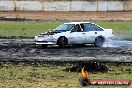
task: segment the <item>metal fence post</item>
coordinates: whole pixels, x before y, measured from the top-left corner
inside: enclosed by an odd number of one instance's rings
[[[14,12],[16,12],[16,0],[14,0]]]

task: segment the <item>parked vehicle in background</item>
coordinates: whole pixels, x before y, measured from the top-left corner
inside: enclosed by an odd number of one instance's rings
[[[36,44],[40,44],[44,47],[46,47],[48,45],[59,45],[59,47],[65,47],[67,45],[72,45],[76,44],[80,45],[85,44],[83,45],[88,44],[93,44],[98,47],[101,47],[107,39],[113,37],[113,34],[112,29],[106,29],[97,25],[97,24],[89,22],[68,22],[70,23],[65,23],[60,25],[60,26],[53,30],[49,32],[40,33],[37,37],[36,35],[34,39],[36,43]]]

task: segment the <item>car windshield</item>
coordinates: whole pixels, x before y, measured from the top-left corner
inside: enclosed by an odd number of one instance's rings
[[[61,25],[54,30],[52,31],[57,31],[62,32],[69,31],[76,25],[74,24],[63,24]]]

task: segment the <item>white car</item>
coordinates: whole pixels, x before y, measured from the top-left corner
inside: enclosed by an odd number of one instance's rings
[[[79,45],[86,44],[93,44],[98,47],[101,47],[105,41],[109,38],[113,37],[113,34],[112,29],[105,29],[101,27],[94,23],[88,22],[68,22],[70,23],[66,23],[62,24],[58,27],[50,32],[45,32],[40,34],[34,38],[37,45],[38,44],[39,44],[43,46],[44,47],[46,47],[48,45],[60,45],[58,46],[63,47],[67,45],[81,44]]]

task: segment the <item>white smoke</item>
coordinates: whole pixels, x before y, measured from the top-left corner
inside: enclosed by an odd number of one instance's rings
[[[117,37],[115,37],[111,39],[107,39],[109,40],[105,42],[103,46],[104,47],[115,47],[128,48],[132,48],[132,41],[127,40]]]

